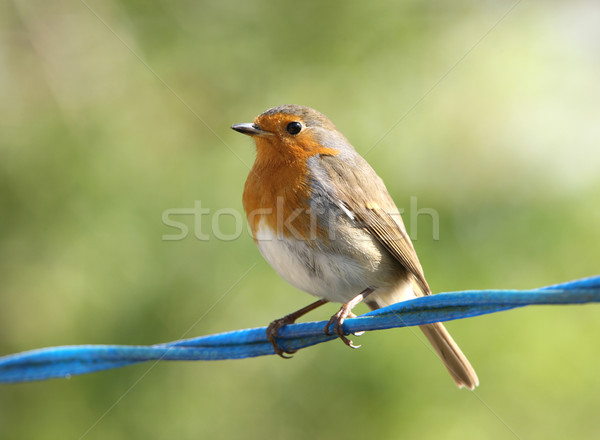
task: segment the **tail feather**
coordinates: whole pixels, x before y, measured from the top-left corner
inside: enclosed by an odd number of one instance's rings
[[[434,348],[438,356],[449,372],[452,378],[459,388],[465,387],[472,390],[480,384],[476,373],[466,357],[441,322],[420,326],[420,328]],[[365,303],[373,310],[401,301],[423,295],[418,288],[412,287],[408,284],[404,289],[399,289],[389,292],[380,292],[376,291],[365,299]]]
[[[468,360],[446,329],[440,322],[432,324],[419,326],[431,344],[449,372],[451,376],[459,388],[465,387],[472,390],[480,384],[476,373]]]

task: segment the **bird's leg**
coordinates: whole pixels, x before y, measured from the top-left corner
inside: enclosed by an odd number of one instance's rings
[[[321,299],[297,311],[287,315],[270,323],[266,330],[267,340],[272,344],[276,354],[283,358],[289,359],[292,356],[286,356],[285,353],[292,354],[297,350],[289,351],[282,350],[279,346],[276,340],[278,330],[282,327],[286,325],[295,323],[296,320],[313,310],[327,303],[329,301]]]
[[[352,348],[359,348],[360,346],[355,346],[352,341],[345,336],[343,326],[344,321],[348,317],[355,317],[351,310],[375,290],[371,288],[367,288],[358,295],[343,305],[337,313],[331,317],[324,329],[325,334],[330,335],[329,328],[334,323],[334,333],[347,345]]]

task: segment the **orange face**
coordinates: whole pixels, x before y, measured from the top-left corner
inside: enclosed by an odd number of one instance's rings
[[[294,218],[294,232],[298,232],[302,238],[308,238],[310,217],[309,213],[310,177],[307,161],[310,157],[318,154],[327,155],[337,155],[338,151],[321,145],[316,141],[314,127],[307,124],[302,115],[279,112],[262,114],[256,118],[253,124],[239,124],[235,129],[254,138],[257,148],[256,160],[246,182],[243,198],[244,207],[252,230],[256,239],[256,231],[261,221],[279,235],[288,236],[291,231],[284,227],[285,219]],[[335,127],[326,119],[324,122],[335,131]],[[312,119],[311,124],[316,123]],[[301,216],[296,214],[302,212]]]
[[[286,162],[297,161],[305,162],[310,157],[317,154],[324,154],[333,155],[338,154],[336,150],[322,146],[314,139],[314,131],[312,127],[308,126],[300,115],[281,113],[263,114],[255,118],[254,125],[263,132],[253,136],[257,146],[257,160],[263,160],[262,155],[275,156],[270,159],[281,160]]]

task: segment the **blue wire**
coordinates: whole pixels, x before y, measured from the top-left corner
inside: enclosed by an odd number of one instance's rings
[[[14,383],[67,377],[154,360],[210,360],[237,359],[275,354],[273,348],[266,338],[265,327],[241,330],[147,346],[97,345],[64,346],[44,348],[0,357],[0,383]],[[423,297],[395,304],[345,321],[344,328],[349,333],[409,326],[460,319],[531,305],[561,305],[600,302],[600,276],[588,278],[532,290],[492,290],[452,292]],[[287,325],[278,331],[280,346],[288,351],[296,350],[334,339],[323,332],[326,321]]]

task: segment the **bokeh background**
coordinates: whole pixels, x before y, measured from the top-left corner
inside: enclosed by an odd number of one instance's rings
[[[407,209],[415,196],[419,207],[435,209],[440,216],[439,240],[434,240],[429,216],[407,223],[434,291],[489,288],[531,288],[600,273],[600,5],[594,1],[522,1],[499,22],[514,2],[405,2],[131,1],[54,1],[14,0],[0,4],[0,355],[53,345],[94,343],[147,344],[265,324],[313,300],[282,281],[261,257],[245,229],[238,240],[216,240],[209,215],[200,227],[210,240],[163,241],[163,235],[177,232],[162,223],[165,209],[193,207],[196,200],[212,210],[241,208],[241,191],[255,152],[252,141],[228,129],[232,123],[250,121],[266,108],[285,103],[307,104],[328,115],[382,176],[398,205]],[[335,341],[305,350],[287,362],[275,357],[235,361],[141,365],[62,380],[0,387],[0,437],[8,439],[201,438],[304,438],[591,439],[600,436],[599,307],[590,306],[528,308],[448,324],[480,375],[481,385],[476,392],[458,391],[430,350],[407,328],[361,336],[362,349],[354,351]],[[232,216],[219,218],[218,231],[232,234],[236,227]],[[313,313],[311,319],[325,319],[336,310],[334,306]],[[193,231],[192,216],[177,217]]]

